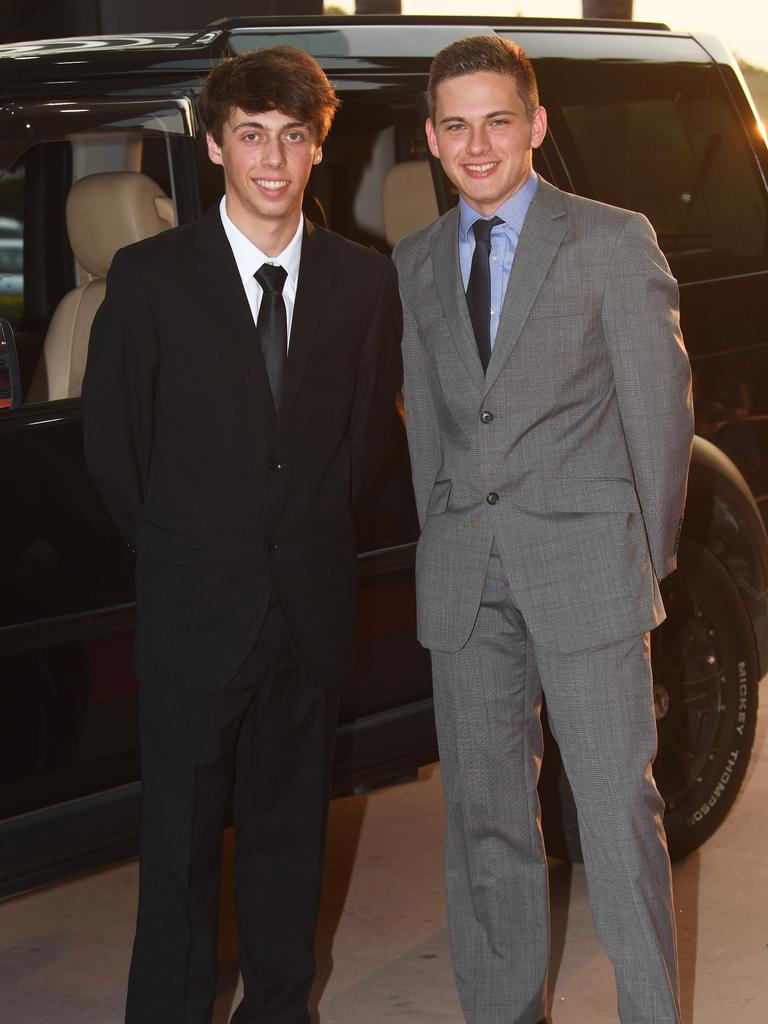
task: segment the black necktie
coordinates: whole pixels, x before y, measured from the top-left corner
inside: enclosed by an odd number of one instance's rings
[[[495,216],[489,220],[479,219],[472,226],[476,241],[466,295],[469,312],[483,369],[487,370],[491,350],[490,343],[490,306],[491,300],[490,271],[491,231],[494,226],[505,222]]]
[[[288,273],[283,267],[264,263],[254,275],[263,292],[257,320],[257,329],[275,408],[277,410],[279,405],[287,356],[287,317],[282,291]]]

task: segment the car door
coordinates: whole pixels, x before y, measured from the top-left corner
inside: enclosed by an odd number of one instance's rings
[[[165,193],[168,220],[188,219],[197,212],[197,197],[182,194],[177,186],[193,153],[194,123],[190,101],[177,98],[110,100],[81,96],[61,101],[54,90],[50,97],[0,99],[0,219],[20,255],[14,288],[0,289],[0,315],[13,326],[21,371],[22,404],[0,410],[0,538],[0,849],[0,872],[12,872],[14,860],[35,858],[27,845],[14,843],[29,815],[56,804],[64,815],[78,801],[137,780],[136,683],[131,670],[131,633],[133,622],[133,556],[112,523],[89,478],[84,461],[78,374],[62,390],[44,369],[45,340],[62,327],[62,298],[76,307],[81,293],[74,290],[91,277],[75,258],[68,240],[65,206],[70,187],[82,178],[114,171],[130,171],[150,176]]]

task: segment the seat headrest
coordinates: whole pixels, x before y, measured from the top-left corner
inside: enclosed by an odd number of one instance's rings
[[[395,164],[388,170],[384,180],[382,199],[384,225],[388,242],[392,246],[403,237],[434,221],[439,215],[430,164],[427,160],[415,160]]]
[[[78,263],[94,278],[105,277],[116,251],[124,246],[159,233],[173,226],[174,219],[172,202],[155,182],[144,174],[126,171],[93,174],[80,179],[71,187],[66,204],[66,223],[71,246]]]

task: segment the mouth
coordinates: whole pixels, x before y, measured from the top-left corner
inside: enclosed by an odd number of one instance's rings
[[[498,165],[499,161],[488,161],[480,163],[465,163],[463,166],[464,171],[472,177],[484,177],[493,172]]]
[[[291,182],[287,180],[269,179],[255,179],[255,184],[262,189],[272,193],[277,193],[287,188]]]

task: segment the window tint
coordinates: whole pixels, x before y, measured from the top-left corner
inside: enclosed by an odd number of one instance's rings
[[[324,160],[314,171],[305,206],[309,216],[350,239],[388,254],[396,237],[422,225],[417,220],[434,195],[422,119],[418,113],[414,94],[378,96],[369,92],[363,95],[341,93],[343,102],[324,152]],[[378,550],[417,540],[418,530],[401,400],[399,396],[390,416],[388,452],[385,463],[356,512],[357,540],[360,552]],[[424,193],[423,202],[413,206],[397,203],[402,172],[421,161],[424,171],[409,179],[409,187]],[[435,214],[427,213],[427,221]]]
[[[362,95],[351,92],[342,95],[343,103],[324,151],[324,159],[314,173],[311,185],[311,200],[321,211],[330,227],[347,237],[385,252],[390,252],[383,202],[388,176],[397,165],[428,159],[422,120],[418,114],[414,95],[378,97],[370,93]]]
[[[131,103],[20,103],[15,106],[0,106],[0,314],[11,322],[16,335],[24,405],[79,396],[92,316],[103,294],[102,254],[120,233],[99,239],[97,230],[114,231],[109,217],[98,215],[91,204],[95,201],[108,204],[107,193],[90,191],[70,211],[69,225],[66,214],[68,193],[75,183],[106,172],[125,171],[141,173],[159,185],[167,199],[154,201],[158,216],[170,227],[175,220],[174,159],[192,126],[188,101],[150,101]],[[80,261],[70,246],[69,228],[79,226]],[[84,291],[76,302],[74,288],[91,288],[87,301]],[[20,131],[18,113],[23,113],[24,131]]]
[[[577,65],[541,61],[538,68],[542,101],[549,111],[552,131],[571,174],[576,191],[599,200],[644,213],[651,220],[674,271],[681,280],[694,280],[712,275],[753,271],[766,266],[766,199],[746,134],[715,67],[710,66],[605,64]]]

